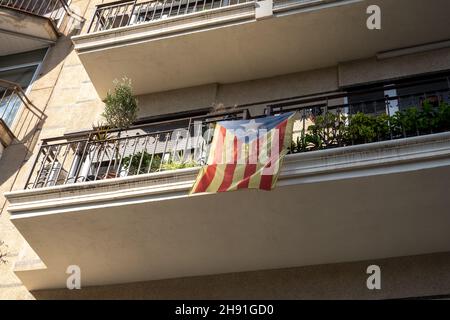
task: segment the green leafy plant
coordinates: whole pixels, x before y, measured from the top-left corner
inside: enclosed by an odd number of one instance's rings
[[[184,162],[178,161],[168,161],[170,162],[163,163],[162,166],[162,170],[174,170],[186,168],[195,167],[199,165],[195,162],[191,161]]]
[[[373,142],[377,137],[377,133],[375,128],[376,124],[375,118],[359,112],[357,114],[350,117],[349,120],[349,124],[347,128],[347,138],[351,144],[357,144]]]
[[[102,161],[105,158],[113,157],[115,154],[117,162],[118,146],[110,140],[114,137],[110,131],[112,128],[106,124],[97,123],[97,125],[93,125],[93,131],[89,137],[90,142],[89,145],[89,153],[93,153],[95,156],[95,161],[98,162]],[[116,173],[115,168],[110,168],[107,175],[99,175],[96,179],[110,178],[115,177]],[[94,163],[94,167],[98,164]]]
[[[386,114],[382,114],[375,117],[374,125],[374,129],[376,136],[376,140],[379,141],[383,141],[389,139],[391,134],[390,130],[391,126],[391,121],[390,117]]]
[[[450,104],[442,102],[439,106],[436,112],[437,123],[438,131],[442,132],[443,131],[450,131]]]
[[[108,92],[105,102],[105,108],[102,115],[105,119],[108,126],[115,128],[126,128],[133,124],[137,117],[138,109],[138,100],[134,97],[131,84],[131,80],[125,77],[120,81],[114,80],[114,88],[113,92]]]
[[[91,133],[90,140],[98,142],[102,142],[106,141],[111,138],[110,130],[113,129],[108,125],[107,125],[100,123],[95,124],[97,125],[92,125],[93,129],[93,132]]]
[[[382,141],[394,138],[398,138],[407,137],[446,131],[450,131],[450,105],[442,101],[438,107],[433,106],[429,101],[425,101],[420,108],[413,107],[397,112],[391,116],[385,114],[377,115],[368,115],[360,112],[354,115],[347,117],[337,113],[327,113],[315,118],[315,123],[293,141],[289,150],[292,153],[323,149],[325,148]]]
[[[422,107],[418,108],[412,107],[405,110],[396,112],[391,118],[392,129],[395,136],[407,137],[438,132],[446,131],[450,129],[450,108],[449,104],[442,102],[437,109],[428,101],[424,101]]]
[[[137,152],[134,156],[130,155],[123,158],[122,163],[122,168],[128,172],[128,175],[133,175],[145,173],[150,172],[157,172],[160,168],[161,160],[161,156],[158,154],[154,155],[152,160],[152,155],[145,151],[141,152]],[[149,168],[150,164],[151,166],[150,171]],[[140,168],[138,167],[140,163]],[[142,158],[142,163],[141,161]]]
[[[328,112],[323,115],[315,117],[315,124],[308,127],[308,131],[305,135],[300,145],[302,149],[311,149],[316,150],[334,146],[343,146],[345,139],[345,124],[347,119],[346,116],[339,112],[336,113]]]
[[[432,133],[438,130],[438,120],[436,116],[436,112],[431,103],[427,100],[423,103],[421,110],[419,112],[418,121],[417,125],[419,133],[422,134]]]

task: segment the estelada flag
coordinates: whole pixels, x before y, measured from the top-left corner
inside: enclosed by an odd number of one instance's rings
[[[200,171],[190,194],[206,192],[213,193],[231,191],[250,188],[254,189],[271,190],[275,187],[282,162],[292,141],[292,136],[294,112],[248,120],[221,121],[216,124],[207,163]]]

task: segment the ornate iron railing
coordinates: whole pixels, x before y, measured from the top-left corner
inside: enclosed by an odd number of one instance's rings
[[[206,158],[206,140],[212,138],[214,123],[219,119],[227,118],[232,119],[240,119],[246,116],[244,111],[237,111],[224,115],[218,114],[214,115],[193,117],[170,121],[135,126],[127,130],[109,130],[105,127],[86,133],[53,139],[43,140],[25,188],[36,188],[64,184],[115,178],[154,172],[176,167],[194,166],[205,162]]]
[[[122,177],[204,164],[206,160],[208,143],[211,139],[215,122],[220,120],[257,118],[287,112],[297,111],[291,153],[302,152],[415,136],[450,130],[450,80],[447,87],[433,87],[433,82],[428,83],[431,89],[417,93],[398,95],[393,90],[402,90],[401,86],[383,86],[380,99],[359,99],[362,95],[370,96],[381,89],[358,91],[350,93],[342,92],[288,99],[264,104],[260,103],[228,108],[221,108],[221,113],[215,112],[198,116],[139,125],[126,130],[108,130],[104,128],[74,135],[44,140],[39,150],[25,188],[34,188]],[[415,119],[418,111],[424,113],[425,117]],[[440,127],[436,123],[437,114],[442,117]],[[429,126],[424,126],[424,120]]]
[[[26,142],[28,133],[44,118],[44,114],[30,101],[20,85],[12,82],[0,79],[0,120],[3,132],[2,135],[3,139],[2,143],[5,147],[11,143],[14,138],[16,138],[22,142]]]
[[[87,33],[89,33],[106,30],[158,20],[190,13],[214,9],[249,2],[253,2],[256,0],[154,0],[145,2],[133,0],[131,1],[120,1],[98,5],[89,26]]]

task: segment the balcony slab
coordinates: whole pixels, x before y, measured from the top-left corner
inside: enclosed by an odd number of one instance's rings
[[[35,50],[48,47],[55,43],[58,37],[58,31],[50,19],[13,9],[0,6],[0,43],[9,45],[4,45],[0,46],[0,56]]]
[[[126,76],[132,79],[135,92],[138,95],[215,83],[231,83],[335,66],[343,62],[373,57],[382,52],[448,40],[450,36],[446,13],[450,8],[450,3],[445,0],[436,0],[432,6],[425,0],[392,0],[273,1],[272,15],[267,12],[267,1],[253,2],[182,15],[140,24],[75,36],[72,40],[82,62],[100,97],[104,99],[114,80]],[[380,5],[383,14],[381,30],[369,30],[366,25],[368,5]]]

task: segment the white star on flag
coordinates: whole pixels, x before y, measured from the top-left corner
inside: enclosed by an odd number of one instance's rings
[[[245,124],[241,124],[241,128],[242,126],[246,131],[247,132],[257,132],[259,127],[263,124],[260,123],[257,123],[253,118],[251,121]]]

